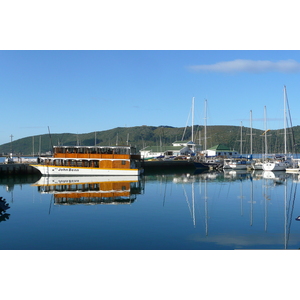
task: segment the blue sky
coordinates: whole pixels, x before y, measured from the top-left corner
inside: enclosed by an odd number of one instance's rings
[[[267,109],[267,127],[271,129],[283,128],[283,86],[287,87],[288,98],[294,125],[298,125],[300,121],[298,117],[300,88],[300,51],[211,51],[207,50],[191,51],[161,50],[111,51],[107,50],[91,51],[4,51],[0,52],[0,77],[1,117],[0,144],[9,142],[11,133],[14,140],[27,136],[45,134],[50,126],[51,133],[84,133],[111,129],[116,127],[148,125],[156,126],[165,125],[180,127],[191,124],[191,113],[192,98],[195,97],[195,124],[204,124],[204,102],[207,98],[207,125],[223,125],[250,126],[249,119],[251,109],[254,128],[264,129],[264,105]]]

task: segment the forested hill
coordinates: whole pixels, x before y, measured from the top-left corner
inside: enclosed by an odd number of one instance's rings
[[[0,145],[0,154],[5,155],[11,152],[20,155],[29,155],[41,153],[45,153],[52,150],[52,145],[82,145],[86,146],[103,145],[131,145],[137,147],[139,150],[146,146],[157,145],[171,145],[173,141],[184,140],[191,140],[192,128],[163,126],[156,127],[152,126],[139,126],[135,127],[120,127],[104,131],[100,131],[82,134],[65,133],[59,134],[46,134],[34,136],[30,136]],[[207,149],[218,144],[224,144],[235,150],[240,152],[241,138],[242,135],[242,150],[243,154],[250,153],[250,128],[237,126],[207,126],[207,135],[206,133]],[[268,153],[284,153],[284,138],[283,129],[279,130],[270,130],[267,134]],[[297,153],[297,145],[300,140],[300,126],[287,129],[288,152]],[[252,129],[252,143],[253,153],[260,153],[264,152],[264,138],[262,130]],[[204,127],[196,125],[194,128],[194,140],[199,143],[204,147]],[[293,135],[295,141],[291,141]]]

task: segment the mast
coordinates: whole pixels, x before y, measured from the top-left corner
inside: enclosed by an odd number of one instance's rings
[[[207,127],[207,101],[205,98],[205,111],[204,126],[204,149],[206,152],[207,148],[207,131],[206,133]]]
[[[41,136],[39,136],[39,157],[41,154]]]
[[[268,152],[267,145],[267,129],[266,122],[267,118],[266,113],[266,106],[264,106],[264,121],[265,125],[264,123],[265,131],[264,133],[265,137],[265,159],[266,157]]]
[[[10,135],[11,141],[10,145],[11,143],[11,153],[13,153],[13,149],[12,145],[13,135],[12,134]]]
[[[193,129],[194,125],[194,96],[192,99],[192,142],[194,142],[194,127]]]
[[[242,141],[243,143],[242,136],[242,120],[241,123],[241,134],[240,147],[240,153],[242,156]]]
[[[32,152],[33,150],[32,155],[34,158],[34,151],[35,153],[34,146],[34,136],[32,136],[32,148],[33,149]]]
[[[252,139],[253,136],[252,131],[252,110],[250,110],[250,153],[252,156],[252,152],[253,150],[252,151],[253,146]]]
[[[287,155],[287,128],[286,128],[287,126],[286,121],[287,123],[286,107],[286,86],[284,86],[284,154]]]

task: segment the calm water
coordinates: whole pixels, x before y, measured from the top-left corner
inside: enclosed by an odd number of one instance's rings
[[[232,171],[230,172],[206,172],[199,174],[176,174],[148,175],[141,178],[95,178],[90,180],[77,178],[60,178],[45,180],[33,177],[0,179],[0,194],[11,207],[0,215],[0,249],[35,249],[39,250],[46,249],[79,249],[180,249],[300,249],[300,221],[295,220],[300,214],[300,207],[298,187],[300,178],[296,174],[256,172],[239,173]]]

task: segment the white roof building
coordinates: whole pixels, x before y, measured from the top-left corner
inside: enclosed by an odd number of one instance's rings
[[[140,151],[142,158],[146,159],[153,158],[161,156],[168,157],[172,156],[189,155],[193,155],[199,151],[200,151],[200,149],[198,145],[191,141],[176,141],[172,143],[172,146],[148,146],[140,150]]]

